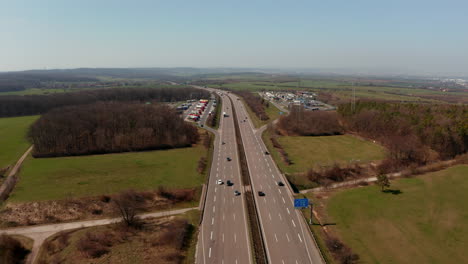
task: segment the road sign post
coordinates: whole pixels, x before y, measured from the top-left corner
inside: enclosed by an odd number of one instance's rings
[[[313,204],[311,201],[309,205],[310,207],[310,225],[314,224],[313,223],[312,219],[313,217]]]

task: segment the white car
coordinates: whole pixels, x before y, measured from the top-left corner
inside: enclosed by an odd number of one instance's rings
[[[215,182],[219,185],[222,185],[223,183],[224,182],[220,179],[219,179]]]

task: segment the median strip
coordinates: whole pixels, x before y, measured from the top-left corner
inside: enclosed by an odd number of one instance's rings
[[[261,232],[260,226],[260,222],[255,202],[254,195],[250,188],[251,184],[247,161],[238,122],[235,108],[232,99],[228,97],[231,102],[233,114],[236,136],[236,141],[238,148],[240,168],[241,168],[241,174],[243,185],[246,186],[245,197],[246,202],[247,206],[247,213],[250,227],[250,231],[254,254],[255,262],[258,264],[268,263],[265,246],[264,239]]]

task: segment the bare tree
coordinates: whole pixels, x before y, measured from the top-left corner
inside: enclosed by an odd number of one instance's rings
[[[379,174],[377,177],[377,183],[381,188],[382,193],[385,189],[386,188],[390,187],[390,182],[386,174]]]
[[[133,190],[129,190],[123,192],[113,199],[116,211],[120,214],[124,223],[128,226],[134,226],[138,224],[138,219],[137,214],[142,211],[141,200],[140,196]]]

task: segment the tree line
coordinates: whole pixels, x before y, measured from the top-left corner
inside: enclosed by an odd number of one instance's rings
[[[246,103],[249,107],[260,120],[268,120],[269,118],[265,111],[265,107],[269,106],[267,102],[262,98],[260,96],[250,92],[244,91],[231,91],[234,93],[239,96],[243,98]]]
[[[359,101],[354,106],[350,103],[340,105],[337,112],[307,111],[294,108],[288,116],[281,117],[274,130],[277,134],[293,136],[309,136],[332,135],[347,133],[354,133],[366,138],[375,140],[388,148],[388,157],[379,166],[380,174],[403,169],[412,166],[423,165],[433,161],[450,159],[468,151],[468,105],[433,105],[368,101]]]
[[[357,102],[354,109],[351,104],[345,104],[340,106],[338,111],[342,117],[344,122],[349,130],[354,131],[366,137],[379,141],[389,148],[392,159],[401,161],[406,164],[414,163],[423,164],[429,161],[437,159],[445,160],[467,152],[468,148],[468,105],[433,105],[372,102]]]
[[[340,124],[339,117],[336,112],[314,111],[304,111],[303,107],[292,107],[289,115],[280,117],[280,118],[276,126],[276,132],[283,135],[296,136],[316,136],[339,135],[344,133],[344,128]]]
[[[68,93],[57,93],[46,95],[29,95],[19,96],[15,95],[9,96],[0,96],[0,117],[6,117],[30,115],[42,114],[54,108],[71,105],[79,105],[88,104],[100,101],[142,102],[150,101],[163,102],[171,102],[192,99],[205,98],[209,97],[209,92],[202,90],[189,87],[179,88],[125,88],[103,89],[87,90]]]
[[[88,105],[70,106],[55,109],[41,116],[30,128],[28,136],[34,145],[33,157],[47,157],[81,155],[144,150],[163,149],[189,146],[199,141],[199,134],[195,127],[183,121],[172,108],[164,105],[146,105],[133,103],[107,102],[100,102]]]

